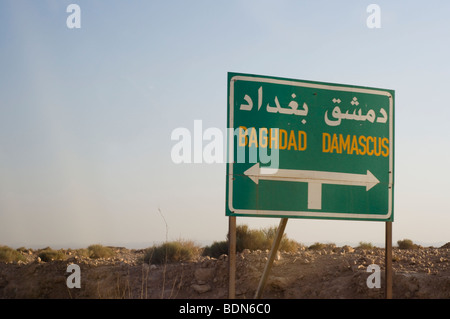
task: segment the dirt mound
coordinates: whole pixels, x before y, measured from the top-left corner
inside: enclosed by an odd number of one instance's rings
[[[219,258],[201,257],[193,261],[159,265],[150,265],[142,262],[143,250],[133,250],[115,247],[115,257],[94,259],[71,254],[64,260],[45,262],[39,261],[37,253],[30,250],[21,251],[27,261],[8,263],[0,263],[0,298],[129,298],[133,299],[160,298],[228,298],[228,259],[225,254]],[[384,249],[376,248],[366,250],[345,246],[311,250],[303,248],[295,253],[280,252],[275,261],[263,294],[263,298],[384,298]],[[393,298],[450,298],[450,247],[441,248],[424,248],[407,250],[393,249]],[[268,256],[268,251],[252,251],[247,250],[237,254],[236,277],[236,298],[253,298]],[[81,288],[68,288],[66,284],[67,277],[71,274],[66,272],[68,264],[76,264],[80,266]],[[368,278],[372,273],[367,271],[367,267],[372,264],[379,265],[381,272],[381,288],[369,288],[367,284]]]

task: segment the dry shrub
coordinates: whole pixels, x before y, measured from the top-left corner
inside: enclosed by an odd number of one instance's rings
[[[322,250],[327,248],[327,244],[322,243],[318,242],[317,242],[313,244],[308,247],[308,249],[313,250]]]
[[[55,260],[63,260],[65,259],[65,255],[62,251],[58,250],[55,250],[49,247],[48,247],[46,248],[45,248],[39,252],[38,256],[41,260],[45,262],[49,262]]]
[[[359,242],[359,246],[356,248],[368,250],[370,249],[374,249],[374,247],[372,243],[368,242]]]
[[[238,225],[236,228],[236,251],[241,253],[244,249],[255,250],[270,250],[278,228],[274,226],[261,229],[251,229],[246,225]],[[223,254],[228,254],[228,241],[222,241],[220,242],[215,242],[210,246],[205,247],[203,254],[216,258]],[[279,250],[290,252],[294,252],[298,250],[300,244],[295,241],[288,238],[287,237],[286,233],[284,233],[281,240]]]
[[[0,246],[0,262],[5,262],[24,261],[25,259],[25,257],[18,251],[11,248],[7,246]]]
[[[111,248],[103,246],[99,244],[93,244],[95,245],[90,245],[87,249],[88,255],[89,257],[94,259],[103,258],[107,258],[111,257],[115,255],[114,251]]]
[[[204,256],[208,256],[216,258],[224,254],[228,255],[229,252],[228,241],[214,241],[213,244],[204,248],[203,253]]]
[[[404,239],[402,240],[398,240],[397,242],[399,249],[416,249],[419,247],[415,244],[414,244],[412,240],[408,239]]]
[[[193,259],[199,256],[200,249],[194,242],[190,241],[180,240],[176,240],[178,241],[166,242],[160,245],[147,248],[144,257],[144,262],[154,264],[159,264],[192,260]]]

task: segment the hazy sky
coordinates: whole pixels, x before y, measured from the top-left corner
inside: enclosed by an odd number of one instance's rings
[[[193,130],[194,120],[203,120],[203,129],[210,127],[225,128],[227,112],[227,71],[395,89],[395,196],[393,241],[408,238],[415,242],[438,245],[450,241],[450,132],[450,99],[448,95],[450,83],[450,3],[446,1],[198,1],[117,1],[81,0],[61,1],[1,0],[0,5],[0,245],[35,247],[83,247],[95,243],[137,247],[146,247],[166,239],[190,239],[202,244],[225,239],[229,222],[225,214],[225,164],[174,164],[171,159],[172,131],[180,126]],[[329,242],[354,244],[364,240],[381,245],[384,241],[384,223],[378,222],[290,219],[286,229],[288,236],[302,243]],[[73,2],[81,8],[81,28],[68,29],[66,8]],[[365,10],[373,2],[381,8],[381,28],[368,28],[366,20],[370,14]],[[236,219],[255,228],[278,225],[279,219],[246,217]]]

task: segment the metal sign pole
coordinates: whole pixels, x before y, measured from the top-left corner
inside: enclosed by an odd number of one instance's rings
[[[229,232],[228,236],[229,248],[229,257],[228,255],[229,261],[229,293],[228,295],[229,299],[235,299],[235,286],[236,264],[236,216],[229,216]]]
[[[273,242],[269,256],[269,260],[268,258],[263,274],[261,278],[256,292],[254,298],[257,299],[261,298],[263,290],[265,285],[272,266],[275,257],[277,252],[284,232],[288,219],[289,218],[281,218],[280,223],[277,231],[276,236]]]
[[[385,298],[388,299],[392,299],[392,286],[393,282],[392,277],[392,222],[386,222],[386,226],[385,235],[386,233],[385,242]]]

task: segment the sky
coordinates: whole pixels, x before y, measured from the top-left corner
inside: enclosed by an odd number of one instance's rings
[[[227,128],[227,72],[234,72],[383,88],[395,90],[395,168],[393,242],[407,238],[421,244],[438,246],[450,241],[450,206],[448,198],[450,187],[449,97],[450,73],[450,30],[448,1],[308,1],[293,0],[167,1],[1,0],[0,5],[0,245],[36,248],[77,248],[96,243],[141,249],[166,240],[192,240],[202,245],[226,239],[228,219],[225,215],[225,163],[174,163],[170,153],[176,142],[170,138],[176,128],[193,129],[195,120],[202,120],[202,128]],[[287,236],[302,243],[324,242],[355,245],[362,241],[384,246],[385,227],[384,222],[290,219],[286,228]],[[279,225],[278,218],[237,217],[237,223],[259,228]],[[367,7],[374,2],[380,9],[380,28],[369,28]],[[69,28],[67,7],[73,3],[80,7],[80,28]]]

